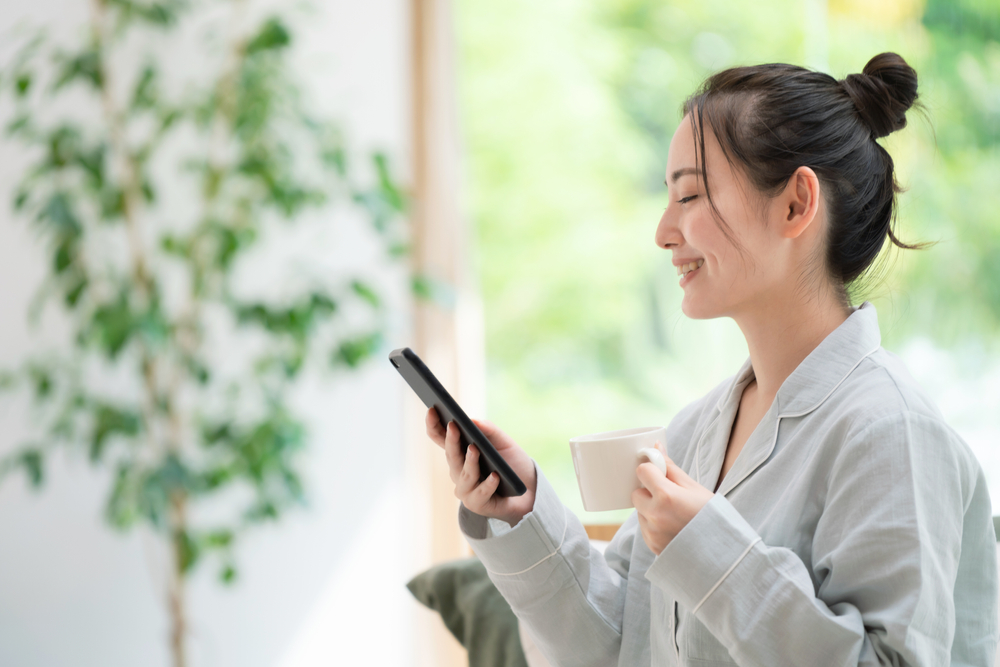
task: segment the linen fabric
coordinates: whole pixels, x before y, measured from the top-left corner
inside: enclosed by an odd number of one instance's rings
[[[460,507],[459,524],[493,581],[554,666],[694,666],[891,665],[992,667],[998,636],[998,574],[991,506],[982,469],[964,441],[953,431],[898,358],[882,348],[875,308],[866,301],[804,359],[783,385],[711,500],[657,557],[646,547],[633,512],[603,554],[591,547],[580,521],[561,503],[539,467],[534,509],[513,528]],[[749,358],[737,374],[676,414],[667,431],[667,451],[676,464],[710,490],[716,487],[743,389],[755,377]]]

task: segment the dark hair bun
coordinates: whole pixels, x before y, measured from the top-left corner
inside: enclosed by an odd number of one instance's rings
[[[917,98],[917,74],[898,53],[886,52],[875,56],[866,64],[862,74],[852,74],[840,82],[852,100],[862,120],[871,130],[875,138],[883,137],[906,126],[906,111],[913,105]]]

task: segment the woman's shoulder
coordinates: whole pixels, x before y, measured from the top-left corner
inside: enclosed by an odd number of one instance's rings
[[[944,417],[927,391],[913,376],[903,361],[895,354],[881,347],[869,356],[851,377],[847,388],[855,394],[864,395],[868,404],[875,410],[914,413],[944,422]]]
[[[947,423],[939,408],[925,387],[915,379],[903,361],[896,355],[880,347],[857,367],[830,398],[828,409],[841,413],[852,422],[850,430],[853,434],[867,429],[878,423],[886,423],[916,421],[931,423],[957,437],[957,433]]]
[[[870,456],[892,456],[893,447],[886,446],[869,448],[872,439],[885,443],[894,442],[912,457],[921,458],[941,464],[948,459],[971,474],[979,467],[974,454],[962,437],[947,421],[928,391],[913,376],[899,356],[880,348],[857,367],[832,396],[828,409],[838,413],[838,421],[847,422],[847,429],[831,429],[846,434],[844,445],[849,448],[851,442],[867,450]],[[947,450],[951,455],[944,455]]]

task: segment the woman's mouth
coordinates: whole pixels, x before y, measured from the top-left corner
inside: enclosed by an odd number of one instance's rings
[[[682,286],[691,281],[704,262],[703,258],[699,260],[678,266],[677,271],[681,278],[678,284]]]

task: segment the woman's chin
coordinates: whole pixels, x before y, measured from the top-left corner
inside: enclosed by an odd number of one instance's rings
[[[714,310],[708,307],[704,303],[700,303],[685,293],[681,306],[682,313],[690,319],[711,319],[719,316],[714,311]]]

